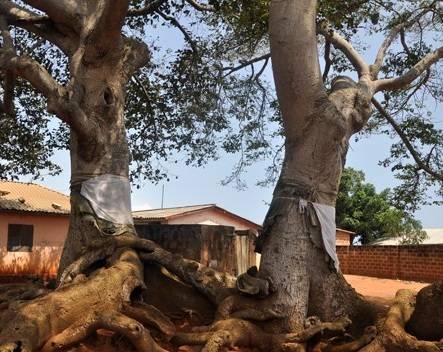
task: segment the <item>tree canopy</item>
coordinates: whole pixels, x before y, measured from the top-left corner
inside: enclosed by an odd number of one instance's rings
[[[270,60],[267,29],[269,0],[254,1],[222,0],[204,4],[193,1],[132,0],[123,28],[125,35],[150,44],[151,56],[149,62],[131,78],[127,90],[126,121],[132,160],[132,181],[145,178],[155,182],[168,176],[166,168],[162,166],[165,160],[182,161],[189,165],[201,165],[225,152],[239,155],[238,163],[226,181],[241,181],[242,173],[250,165],[258,160],[269,160],[269,167],[261,184],[266,185],[275,181],[281,165],[282,145],[279,106],[267,74]],[[404,74],[424,57],[437,49],[435,43],[441,42],[442,10],[440,1],[343,1],[325,0],[318,3],[318,37],[323,55],[324,79],[327,85],[338,75],[353,71],[352,64],[340,49],[340,41],[331,34],[338,34],[366,56],[372,56],[369,43],[364,41],[369,35],[375,38],[386,36],[375,61],[384,61],[377,73],[387,78]],[[421,204],[429,203],[429,188],[435,190],[437,202],[442,197],[442,132],[438,125],[438,112],[435,108],[442,101],[441,63],[428,68],[404,90],[384,92],[376,98],[382,100],[362,134],[382,133],[392,138],[391,155],[380,163],[392,170],[401,183],[394,191],[397,204],[413,212]],[[4,99],[0,132],[1,149],[0,178],[15,178],[21,174],[42,175],[61,171],[51,158],[55,151],[68,148],[68,128],[50,120],[43,98],[24,79],[1,75]],[[47,19],[23,18],[11,12],[12,7],[21,9],[29,16],[32,8],[22,1],[5,1],[1,9],[10,27],[16,53],[32,57],[62,84],[68,82],[67,57],[45,33],[51,24]],[[160,33],[169,32],[178,39],[169,46],[158,39]],[[11,81],[16,81],[13,100],[11,96]]]
[[[338,227],[356,232],[358,236],[356,240],[361,243],[365,244],[389,238],[399,238],[400,244],[418,244],[426,238],[426,234],[422,229],[421,223],[415,219],[403,209],[395,207],[395,204],[392,199],[393,195],[392,191],[387,189],[377,192],[373,184],[365,182],[365,176],[363,172],[350,168],[345,168],[342,175],[336,207],[336,222]]]

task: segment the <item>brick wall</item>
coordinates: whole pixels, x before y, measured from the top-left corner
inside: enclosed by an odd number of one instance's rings
[[[439,245],[398,246],[337,246],[337,252],[340,262],[341,271],[345,274],[350,274],[383,278],[408,280],[430,282],[443,279],[443,244]]]

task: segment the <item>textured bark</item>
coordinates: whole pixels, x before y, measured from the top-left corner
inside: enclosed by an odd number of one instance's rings
[[[439,281],[425,287],[418,292],[414,311],[407,325],[407,330],[411,332],[414,335],[421,339],[434,341],[443,340],[443,281]]]
[[[44,351],[53,351],[79,342],[100,328],[107,328],[115,331],[125,336],[141,351],[163,351],[154,341],[145,327],[135,319],[153,327],[170,336],[174,334],[174,327],[168,320],[155,310],[138,305],[130,306],[133,293],[144,286],[142,264],[134,251],[123,248],[115,253],[109,267],[97,271],[88,278],[60,288],[44,296],[28,302],[17,302],[10,304],[7,310],[0,315],[0,351],[35,351],[42,347]]]
[[[320,225],[311,206],[304,214],[299,210],[300,200],[335,206],[339,183],[346,156],[349,138],[363,127],[370,115],[370,101],[372,93],[367,70],[362,73],[358,84],[343,76],[335,80],[329,93],[325,90],[319,65],[316,32],[316,1],[271,1],[270,24],[271,53],[273,60],[273,68],[278,97],[281,108],[286,139],[284,163],[264,225],[263,235],[258,244],[262,253],[259,276],[270,281],[277,291],[268,298],[271,310],[286,313],[286,320],[270,324],[270,330],[291,331],[300,327],[308,313],[317,314],[324,320],[330,321],[345,315],[355,317],[364,311],[367,321],[360,324],[367,324],[373,317],[367,305],[334,269],[322,244]],[[349,51],[349,56],[357,55],[351,45],[341,45]],[[362,71],[366,66],[360,58],[355,58],[357,65]],[[339,40],[331,36],[333,43]]]

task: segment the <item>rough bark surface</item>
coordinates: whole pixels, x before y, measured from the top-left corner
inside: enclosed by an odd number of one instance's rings
[[[434,341],[443,340],[443,281],[439,281],[423,288],[417,295],[415,307],[414,311],[407,325],[407,330],[411,332],[414,335],[421,339]]]

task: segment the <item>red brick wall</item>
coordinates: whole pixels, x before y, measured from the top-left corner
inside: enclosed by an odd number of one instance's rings
[[[408,280],[430,282],[443,279],[443,244],[441,245],[396,246],[337,246],[337,252],[340,262],[341,271],[345,274],[350,274],[383,278]]]

